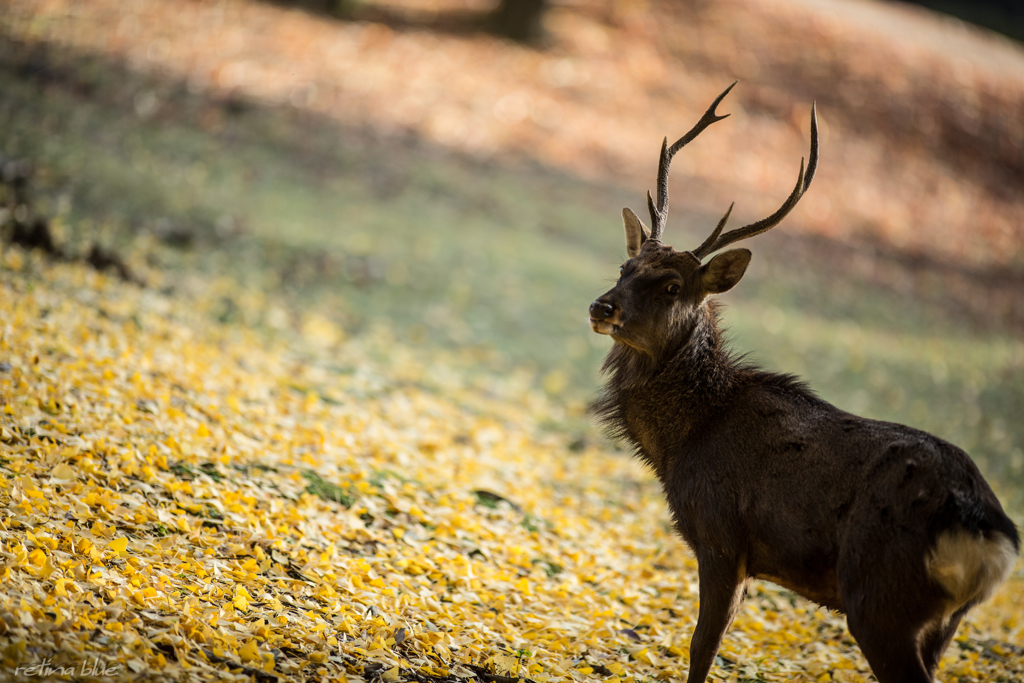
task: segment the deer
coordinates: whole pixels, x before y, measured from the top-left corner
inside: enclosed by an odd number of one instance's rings
[[[660,481],[674,527],[697,559],[699,608],[690,646],[687,683],[703,683],[752,579],[767,580],[847,617],[847,626],[880,683],[932,683],[937,666],[965,613],[994,593],[1011,572],[1021,546],[1017,529],[968,453],[936,436],[904,425],[854,416],[826,402],[797,377],[768,371],[734,354],[724,341],[716,295],[729,291],[741,280],[752,257],[749,248],[721,249],[774,228],[789,214],[809,188],[818,164],[818,125],[814,104],[811,109],[809,160],[801,162],[796,185],[781,207],[763,220],[723,233],[734,202],[702,245],[684,252],[661,242],[669,207],[668,178],[672,157],[714,123],[729,117],[716,111],[736,83],[723,90],[692,129],[672,145],[662,141],[655,199],[647,192],[650,228],[629,208],[622,209],[627,255],[614,286],[588,307],[591,329],[613,340],[602,367],[607,382],[590,408],[609,435],[625,443]]]

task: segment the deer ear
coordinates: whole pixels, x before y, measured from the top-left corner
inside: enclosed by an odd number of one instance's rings
[[[626,244],[628,257],[632,258],[638,255],[642,245],[650,236],[651,232],[641,221],[635,213],[630,208],[624,208],[622,212],[623,219],[626,236]]]
[[[728,291],[738,283],[744,274],[751,258],[751,250],[740,248],[720,253],[713,257],[711,261],[700,268],[699,272],[703,291],[707,294],[715,294]]]

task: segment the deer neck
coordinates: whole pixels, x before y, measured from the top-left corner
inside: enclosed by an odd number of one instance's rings
[[[672,343],[654,358],[623,344],[615,344],[603,366],[609,378],[602,395],[592,408],[612,436],[625,439],[635,448],[637,455],[661,475],[681,444],[721,407],[735,388],[741,371],[726,349],[714,304],[709,302],[697,309],[693,318]]]

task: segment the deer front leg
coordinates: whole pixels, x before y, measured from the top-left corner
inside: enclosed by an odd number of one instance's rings
[[[725,633],[732,621],[740,605],[746,580],[743,569],[743,564],[739,559],[720,556],[714,557],[707,553],[698,555],[699,597],[700,601],[698,619],[691,642],[690,653],[690,667],[686,683],[701,683],[705,681]]]

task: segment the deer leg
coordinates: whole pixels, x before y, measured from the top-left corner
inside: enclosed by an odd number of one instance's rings
[[[715,658],[725,632],[733,620],[741,601],[746,577],[742,575],[741,563],[723,558],[698,557],[699,593],[700,601],[698,619],[691,642],[690,651],[690,666],[686,683],[703,683]]]
[[[928,674],[933,677],[944,652],[953,638],[961,620],[970,607],[966,606],[951,616],[948,622],[929,632],[922,640],[920,649],[923,661]]]
[[[860,612],[851,610],[847,616],[849,630],[856,640],[868,661],[879,683],[933,683],[933,679],[922,658],[917,641],[918,628],[888,627],[877,620],[865,620]]]

